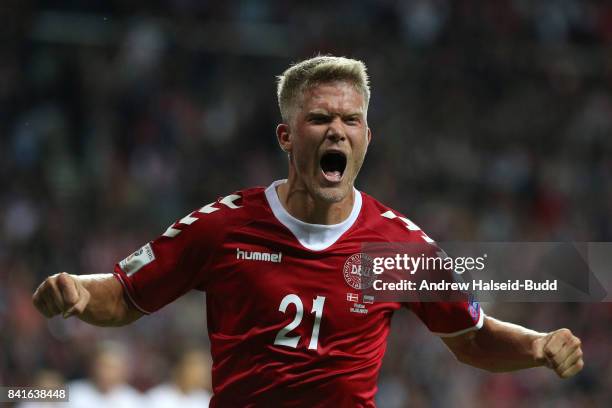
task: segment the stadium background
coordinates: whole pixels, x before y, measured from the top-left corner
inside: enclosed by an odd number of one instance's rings
[[[336,2],[159,0],[155,1],[55,1],[7,0],[0,6],[0,239],[0,385],[29,385],[42,368],[55,370],[68,380],[87,376],[87,360],[98,340],[117,339],[130,350],[131,383],[142,391],[166,379],[167,368],[182,348],[195,344],[207,345],[202,297],[193,294],[125,329],[95,329],[72,319],[44,321],[31,306],[31,292],[44,277],[57,272],[108,273],[114,264],[191,210],[244,186],[265,185],[286,173],[285,158],[276,145],[273,128],[279,119],[273,78],[291,62],[323,52],[362,58],[369,67],[373,90],[368,121],[375,135],[357,187],[409,216],[436,240],[545,241],[610,241],[612,237],[612,3],[601,1],[554,0],[477,2],[441,0]],[[612,370],[609,341],[612,331],[612,308],[607,304],[486,304],[486,312],[542,331],[567,326],[583,339],[586,367],[578,377],[562,382],[547,370],[493,375],[463,366],[410,314],[397,315],[379,382],[379,407],[424,406],[605,406],[612,400]]]

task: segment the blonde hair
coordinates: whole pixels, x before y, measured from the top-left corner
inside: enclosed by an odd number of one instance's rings
[[[350,83],[363,94],[365,103],[365,113],[367,109],[370,97],[369,79],[365,64],[361,61],[344,57],[326,56],[316,56],[316,57],[299,62],[290,67],[277,77],[277,97],[282,118],[285,123],[289,122],[295,108],[306,90],[311,87],[319,84],[337,81],[345,81]]]

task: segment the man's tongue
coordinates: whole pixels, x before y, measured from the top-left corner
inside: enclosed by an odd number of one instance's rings
[[[336,170],[327,170],[329,171],[325,171],[324,173],[326,177],[329,181],[339,182],[341,179],[341,172]]]

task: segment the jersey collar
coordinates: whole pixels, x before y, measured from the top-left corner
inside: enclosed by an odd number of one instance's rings
[[[362,197],[360,192],[354,188],[354,194],[355,198],[352,210],[348,217],[340,223],[331,225],[313,224],[306,223],[292,216],[282,205],[278,196],[276,188],[279,185],[286,182],[288,180],[279,180],[274,182],[264,191],[269,205],[274,215],[280,223],[287,227],[303,247],[313,251],[321,251],[327,249],[337,241],[344,233],[350,229],[358,217],[362,206]]]

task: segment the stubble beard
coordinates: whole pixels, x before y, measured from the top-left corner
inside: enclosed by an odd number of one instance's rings
[[[351,175],[345,174],[345,179],[341,181],[339,185],[335,186],[322,186],[315,182],[311,189],[312,195],[318,200],[327,204],[333,204],[341,202],[352,194],[355,179],[360,166],[358,166],[355,173]],[[349,171],[348,167],[345,171]]]
[[[313,186],[312,191],[312,195],[318,200],[327,204],[333,204],[338,203],[345,199],[351,190],[349,186],[342,185],[337,187],[327,187]]]
[[[324,187],[319,185],[315,182],[310,188],[312,196],[316,199],[328,204],[332,204],[339,203],[352,193],[355,181],[363,164],[365,157],[365,153],[362,158],[352,166],[348,163],[345,172],[345,179],[341,181],[340,185],[332,187]]]

